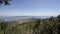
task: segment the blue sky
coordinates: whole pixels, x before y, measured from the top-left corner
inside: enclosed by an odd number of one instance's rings
[[[4,5],[0,6],[0,16],[56,16],[60,14],[60,0],[13,0],[9,3],[11,3],[10,7],[9,5],[7,6]]]

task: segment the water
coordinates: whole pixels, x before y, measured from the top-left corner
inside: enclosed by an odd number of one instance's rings
[[[0,19],[6,21],[12,21],[24,19],[35,18],[44,18],[42,19],[47,18],[49,18],[51,16],[17,16],[13,17],[1,17]]]

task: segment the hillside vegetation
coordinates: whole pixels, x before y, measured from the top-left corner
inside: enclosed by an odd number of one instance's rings
[[[32,20],[24,23],[22,23],[20,24],[14,21],[12,22],[5,22],[0,20],[0,34],[60,34],[60,15],[56,16],[58,17],[52,17],[44,19],[33,19],[35,20],[30,19]]]

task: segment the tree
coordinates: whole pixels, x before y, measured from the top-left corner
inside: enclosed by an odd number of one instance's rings
[[[9,5],[11,3],[8,3],[12,0],[0,0],[0,4],[1,6],[4,2],[4,5]]]
[[[56,17],[60,19],[60,15],[59,15]]]
[[[7,26],[7,25],[8,24],[3,21],[4,22],[0,23],[1,27],[1,31],[5,32],[3,33],[6,34],[5,30]]]
[[[39,34],[38,30],[41,20],[39,19],[38,18],[37,22],[33,28],[33,31],[36,33],[34,34]]]
[[[58,22],[60,22],[60,15],[57,16]]]
[[[57,26],[58,32],[58,34],[60,34],[60,15],[58,15],[57,18],[58,22]]]

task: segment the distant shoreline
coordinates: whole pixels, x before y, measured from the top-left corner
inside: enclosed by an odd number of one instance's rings
[[[43,19],[53,17],[51,16],[12,16],[10,17],[0,17],[0,19],[4,20],[5,21],[13,21],[17,20],[24,19],[36,18],[42,18]],[[57,16],[52,16],[55,17]]]

